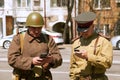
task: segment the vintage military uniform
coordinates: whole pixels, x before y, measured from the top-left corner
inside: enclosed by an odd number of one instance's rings
[[[50,68],[55,68],[61,65],[62,63],[62,58],[59,49],[58,50],[57,46],[52,38],[44,34],[40,33],[43,26],[44,26],[44,22],[43,18],[41,14],[37,12],[31,12],[28,16],[26,20],[26,27],[28,27],[28,31],[26,32],[21,32],[14,36],[14,37],[9,48],[8,53],[8,61],[9,65],[13,67],[14,68],[13,72],[14,76],[13,75],[13,80],[52,80],[52,76],[50,70]],[[52,56],[52,62],[48,63],[43,63],[40,65],[33,65],[33,58],[36,59],[35,57],[45,58],[45,55],[49,55]],[[32,35],[37,34],[37,37],[36,37]],[[29,32],[33,31],[32,32],[32,33]],[[35,34],[32,34],[33,33]]]
[[[73,80],[108,80],[107,76],[105,74],[106,69],[110,68],[112,63],[113,55],[112,46],[110,42],[111,41],[109,41],[105,38],[99,35],[99,34],[95,32],[88,38],[83,38],[82,36],[75,40],[72,45],[72,50],[70,66],[70,79]],[[75,55],[75,53],[74,49],[76,49],[77,48],[78,50],[82,50],[84,49],[88,52],[87,57],[88,55],[88,59],[83,59]],[[93,13],[85,13],[84,15],[83,13],[81,18],[81,15],[79,16],[81,19],[79,19],[79,22],[84,16],[85,16],[85,17],[89,15],[93,17],[91,18],[90,16],[89,20],[88,18],[85,19],[88,19],[87,21],[88,24],[84,24],[88,26],[88,25],[92,23],[89,23],[94,20],[95,17]],[[84,29],[82,28],[83,29],[78,29],[78,31],[81,30],[83,31],[87,29],[89,27],[84,27]],[[85,15],[85,14],[87,14],[87,15]],[[85,20],[84,21],[85,23]]]
[[[49,69],[51,68],[55,68],[61,65],[62,63],[62,58],[60,54],[60,52],[56,45],[54,41],[51,37],[49,37],[49,41],[47,43],[43,37],[43,36],[42,32],[39,37],[35,38],[30,35],[29,35],[28,31],[27,33],[25,33],[24,41],[23,50],[21,54],[20,39],[20,34],[15,35],[8,51],[8,61],[9,65],[13,67],[14,68],[13,73],[13,74],[17,74],[22,78],[26,80],[52,80],[52,78],[51,73]],[[48,67],[43,71],[41,76],[39,77],[35,77],[35,74],[33,70],[31,70],[35,67],[32,64],[32,58],[36,56],[40,56],[41,53],[46,53],[46,51],[50,52],[48,54],[52,56],[53,58],[52,64],[51,62]]]

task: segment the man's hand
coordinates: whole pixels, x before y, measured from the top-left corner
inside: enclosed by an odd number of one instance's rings
[[[49,69],[50,69],[50,63],[52,63],[53,59],[53,57],[51,56],[46,56],[48,57],[44,58],[44,62],[43,66],[44,70]]]
[[[41,65],[43,63],[43,59],[38,57],[34,57],[32,61],[33,65]]]
[[[48,56],[42,60],[44,60],[44,63],[51,63],[53,61],[53,57],[52,56]]]
[[[87,51],[85,50],[78,50],[80,51],[75,51],[75,55],[79,57],[84,59],[88,59],[87,55]]]
[[[51,56],[47,56],[46,58],[34,57],[32,61],[33,65],[42,65],[46,63],[51,63],[53,61],[53,57]]]

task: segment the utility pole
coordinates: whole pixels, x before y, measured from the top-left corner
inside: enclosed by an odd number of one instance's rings
[[[45,29],[47,27],[46,22],[47,21],[46,18],[46,0],[44,0],[44,17]]]

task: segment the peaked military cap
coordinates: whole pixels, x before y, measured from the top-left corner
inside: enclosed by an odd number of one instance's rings
[[[83,32],[87,31],[90,26],[92,25],[94,20],[95,20],[96,16],[97,15],[93,12],[82,12],[82,13],[75,17],[75,21],[76,21],[78,25],[77,29],[79,32]]]

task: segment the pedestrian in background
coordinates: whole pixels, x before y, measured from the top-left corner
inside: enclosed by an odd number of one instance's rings
[[[28,15],[26,22],[26,27],[28,27],[28,29],[25,33],[25,31],[21,32],[14,36],[14,37],[9,48],[8,53],[8,62],[10,66],[14,68],[13,71],[13,80],[52,80],[52,76],[50,70],[50,68],[56,68],[62,64],[62,58],[59,50],[55,42],[52,38],[47,35],[41,33],[42,28],[44,25],[43,17],[37,12],[32,12],[32,13]]]
[[[72,46],[72,50],[70,66],[70,80],[108,80],[107,76],[105,75],[106,69],[110,68],[112,64],[113,56],[113,52],[112,45],[109,40],[108,40],[104,37],[98,34],[95,30],[94,24],[93,24],[96,17],[96,14],[93,12],[84,12],[75,17],[75,21],[76,21],[78,26],[77,29],[79,35],[79,39],[78,37],[73,43]]]

